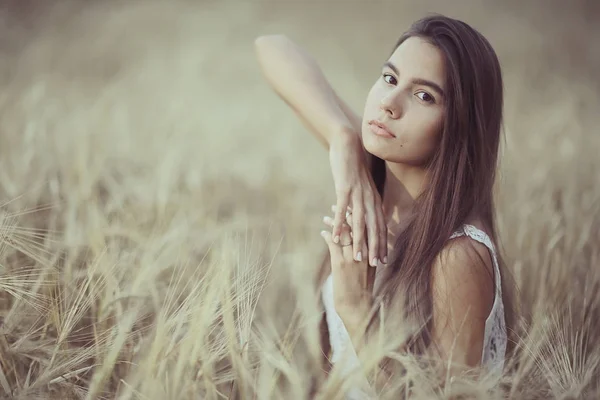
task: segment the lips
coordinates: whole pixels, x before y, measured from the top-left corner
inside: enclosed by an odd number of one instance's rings
[[[380,128],[381,129],[394,138],[396,138],[396,135],[395,135],[388,129],[386,125],[377,120],[370,120],[369,123],[369,125],[373,125]]]

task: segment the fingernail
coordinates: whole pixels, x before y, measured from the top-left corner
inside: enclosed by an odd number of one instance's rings
[[[338,234],[336,237],[335,235],[334,241],[336,244],[339,243],[340,238]]]
[[[326,233],[327,232],[323,230],[323,231],[320,232],[320,235],[324,237]]]
[[[384,264],[387,264],[388,260],[388,257],[386,256],[384,256],[383,260]]]
[[[362,255],[360,251],[359,251],[356,256],[356,261],[360,261],[358,262],[362,261]]]
[[[377,265],[377,258],[373,258],[371,266],[376,267]]]

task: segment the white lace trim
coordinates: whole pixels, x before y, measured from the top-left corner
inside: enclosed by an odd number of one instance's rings
[[[450,239],[465,235],[485,245],[489,250],[491,255],[494,268],[495,282],[495,296],[493,305],[485,324],[485,332],[481,364],[489,371],[498,374],[502,372],[504,365],[505,356],[507,344],[507,336],[504,315],[504,308],[502,300],[501,277],[495,247],[487,234],[474,226],[465,224],[460,231],[455,232]]]
[[[451,239],[465,235],[483,244],[489,249],[493,262],[496,288],[494,303],[485,324],[485,332],[481,364],[490,373],[498,375],[502,372],[507,344],[507,339],[502,298],[499,267],[495,247],[486,233],[471,225],[463,225],[462,229],[454,233],[450,238]],[[326,280],[323,286],[322,297],[326,313],[326,320],[328,325],[330,342],[332,350],[331,363],[337,363],[342,356],[346,357],[343,364],[343,373],[348,373],[360,366],[359,361],[343,322],[335,310],[333,299],[333,283],[331,274]]]

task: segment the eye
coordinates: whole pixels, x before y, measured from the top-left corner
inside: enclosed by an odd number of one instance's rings
[[[415,94],[418,97],[423,101],[424,101],[428,103],[435,103],[435,99],[430,95],[426,92],[419,92]],[[422,94],[422,98],[421,96]]]
[[[382,75],[385,82],[389,84],[395,85],[397,82],[395,77],[389,74],[385,73]]]

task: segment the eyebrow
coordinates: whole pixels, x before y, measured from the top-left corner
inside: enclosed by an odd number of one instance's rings
[[[444,91],[439,85],[432,81],[420,78],[416,78],[412,80],[413,85],[414,84],[427,86],[438,92],[441,96],[445,98],[445,94]],[[392,63],[390,61],[386,61],[383,66],[386,67],[390,68],[396,75],[400,75],[399,72],[398,68]]]

